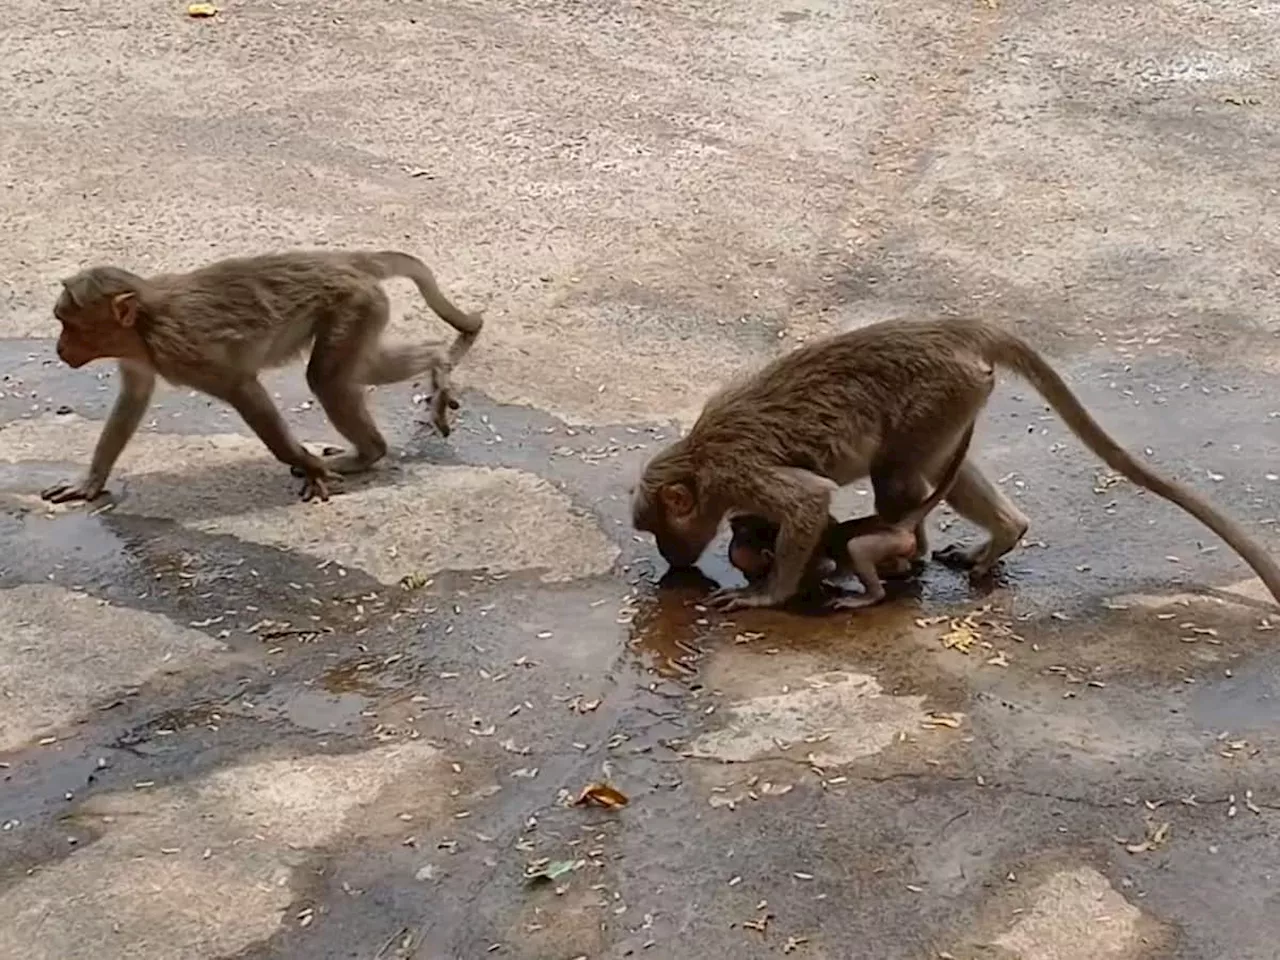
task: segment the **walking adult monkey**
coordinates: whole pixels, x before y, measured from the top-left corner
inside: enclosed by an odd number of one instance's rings
[[[947,459],[981,411],[994,388],[996,366],[1026,378],[1093,453],[1131,481],[1182,507],[1226,541],[1257,573],[1274,597],[1280,601],[1280,566],[1238,524],[1222,515],[1197,493],[1150,470],[1110,438],[1046,361],[1022,339],[980,321],[886,321],[800,347],[710,398],[690,432],[651,458],[633,494],[633,524],[654,535],[662,556],[675,567],[694,564],[715,536],[722,516],[729,511],[758,514],[780,525],[775,564],[763,584],[713,593],[711,602],[726,609],[781,605],[795,593],[828,524],[830,495],[836,488],[870,476],[879,515],[891,522],[924,500]],[[945,499],[959,514],[988,531],[988,540],[970,549],[949,548],[938,555],[971,568],[975,578],[986,574],[1026,533],[1028,518],[968,459]],[[917,552],[926,551],[923,525],[917,529]]]
[[[386,454],[387,445],[366,405],[364,386],[404,381],[429,372],[433,387],[433,423],[444,436],[450,432],[446,411],[459,406],[451,394],[450,371],[472,345],[484,325],[480,313],[463,313],[442,294],[430,270],[418,258],[395,251],[334,251],[293,252],[222,260],[193,271],[144,278],[114,266],[91,267],[65,280],[53,312],[63,326],[57,347],[59,357],[74,369],[98,358],[117,358],[121,375],[120,392],[96,446],[88,472],[80,482],[56,484],[41,493],[52,502],[97,498],[149,405],[157,375],[175,384],[191,387],[229,403],[280,461],[305,478],[302,499],[329,498],[328,482],[340,474],[362,472]],[[354,446],[352,452],[322,459],[296,441],[257,376],[264,369],[285,365],[310,349],[306,380],[336,430]],[[389,317],[389,301],[379,282],[396,276],[411,279],[430,308],[459,332],[446,354],[439,341],[387,346],[380,341]]]

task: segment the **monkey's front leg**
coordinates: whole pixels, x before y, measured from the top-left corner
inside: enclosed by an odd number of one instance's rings
[[[155,374],[149,367],[130,361],[121,360],[118,365],[121,376],[120,390],[95,447],[90,466],[85,476],[76,483],[64,482],[48,487],[41,492],[41,498],[54,503],[62,503],[74,500],[92,501],[101,494],[118,457],[135,432],[148,407],[154,391]]]
[[[744,512],[757,513],[781,524],[776,543],[774,563],[763,586],[718,590],[708,598],[708,604],[726,611],[749,608],[781,606],[795,596],[804,580],[830,517],[829,510],[831,494],[837,486],[829,479],[804,470],[788,468],[774,471],[760,478],[759,499],[738,505]]]

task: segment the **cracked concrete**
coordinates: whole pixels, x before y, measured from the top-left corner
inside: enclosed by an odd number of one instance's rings
[[[1217,502],[1274,553],[1280,550],[1280,430],[1274,165],[1278,64],[1269,4],[836,3],[360,0],[308,6],[225,0],[216,18],[194,21],[174,2],[56,5],[10,0],[0,32],[0,196],[0,662],[0,958],[268,960],[723,956],[919,960],[1274,960],[1280,728],[1276,608],[1236,556],[1173,506],[1114,481],[1022,383],[1002,381],[974,439],[978,455],[1033,523],[988,589],[935,565],[859,616],[756,611],[727,619],[701,605],[706,589],[731,577],[718,542],[694,576],[670,575],[628,524],[627,493],[642,462],[691,420],[714,385],[802,340],[889,317],[983,315],[1025,334],[1120,441]],[[181,390],[162,390],[111,483],[112,505],[49,509],[37,490],[83,467],[112,401],[116,377],[104,364],[73,371],[55,361],[50,310],[59,278],[94,261],[167,271],[235,252],[313,246],[399,246],[427,258],[451,300],[487,312],[486,332],[456,374],[463,406],[448,440],[424,424],[421,383],[371,392],[393,455],[326,505],[297,503],[297,485],[225,407]],[[336,440],[295,367],[264,378],[289,423],[310,444]],[[392,285],[395,337],[445,334],[401,281]],[[585,785],[604,779],[630,797],[622,810],[570,805]],[[974,533],[945,509],[930,520],[935,545]],[[866,488],[851,488],[840,509],[867,510]]]
[[[440,781],[439,751],[421,742],[367,751],[355,758],[312,756],[300,759],[265,759],[215,772],[201,780],[164,787],[136,783],[134,790],[95,797],[76,812],[72,828],[99,833],[83,853],[68,858],[0,899],[0,954],[52,960],[77,960],[108,955],[175,960],[231,954],[272,935],[286,919],[285,912],[308,873],[308,851],[341,836],[353,841],[378,834],[376,819],[355,815],[406,776],[414,778],[413,797],[401,796],[422,816],[431,806],[422,792],[423,781]]]
[[[216,661],[226,646],[200,632],[176,626],[168,618],[112,605],[88,595],[49,584],[31,584],[0,590],[0,657],[6,666],[0,681],[0,753],[45,737],[56,737],[64,727],[94,710],[102,696],[139,688],[158,679],[193,673]]]

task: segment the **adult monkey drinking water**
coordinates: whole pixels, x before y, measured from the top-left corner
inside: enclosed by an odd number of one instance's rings
[[[828,522],[832,491],[869,475],[879,515],[891,522],[924,500],[945,463],[990,398],[998,366],[1026,378],[1093,453],[1131,481],[1180,506],[1222,537],[1253,569],[1280,602],[1280,565],[1240,526],[1191,489],[1162,476],[1134,458],[1101,428],[1044,358],[1021,338],[984,322],[970,321],[887,321],[802,346],[711,397],[690,432],[650,459],[633,494],[633,524],[654,535],[662,556],[675,567],[694,564],[716,534],[720,519],[729,511],[757,514],[780,525],[774,566],[762,584],[715,592],[710,602],[727,609],[781,605],[795,594]],[[1027,517],[968,459],[945,499],[959,514],[988,531],[986,541],[964,551],[954,546],[938,554],[983,576],[1021,539],[1028,527]],[[925,552],[924,529],[917,530],[917,551]]]

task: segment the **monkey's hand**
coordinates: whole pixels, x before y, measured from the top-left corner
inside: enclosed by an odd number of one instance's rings
[[[850,611],[864,609],[881,603],[885,597],[882,590],[879,595],[866,593],[853,595],[843,595],[830,598],[824,603],[824,609],[830,611]]]
[[[63,503],[77,500],[92,501],[101,495],[105,486],[105,480],[89,475],[74,483],[65,481],[51,486],[41,491],[40,495],[42,499],[54,503]]]
[[[704,602],[709,606],[726,612],[745,609],[776,606],[777,602],[768,591],[748,587],[744,588],[721,588],[711,593]]]

